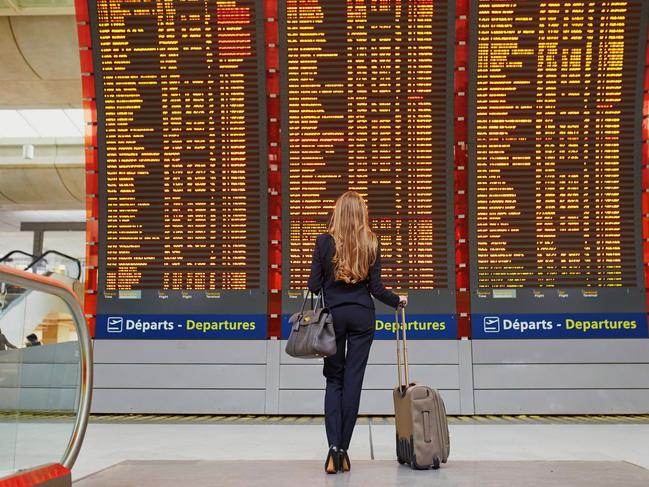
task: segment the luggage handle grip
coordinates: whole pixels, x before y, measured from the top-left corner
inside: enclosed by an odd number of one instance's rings
[[[401,306],[395,310],[395,323],[396,325],[395,334],[397,350],[397,361],[398,383],[399,389],[402,394],[405,394],[405,391],[409,385],[409,374],[407,342],[406,331],[407,325],[405,315],[405,307]],[[401,349],[403,349],[403,363],[405,383],[402,383],[401,358]],[[401,320],[399,320],[399,309],[401,312]],[[402,341],[400,337],[400,329],[403,337]]]

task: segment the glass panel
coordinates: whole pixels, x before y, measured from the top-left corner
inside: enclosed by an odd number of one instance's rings
[[[24,309],[24,326],[21,337],[17,337],[16,341],[20,340],[21,370],[20,374],[15,459],[15,469],[22,469],[52,462],[60,462],[67,448],[73,429],[79,399],[80,379],[80,349],[73,316],[68,306],[61,298],[39,291],[30,291],[22,298]]]
[[[49,231],[44,233],[43,252],[51,250],[57,251],[77,259],[81,262],[81,278],[83,278],[86,247],[86,236],[85,232],[77,231]],[[51,272],[76,278],[79,271],[77,263],[67,258],[59,256],[55,254],[50,254],[46,256],[47,262],[47,269]]]
[[[72,259],[54,254],[49,254],[36,262],[30,270],[31,271],[41,275],[49,276],[56,275],[54,278],[63,282],[70,287],[72,282],[77,280],[78,277],[80,280],[83,275],[81,264]],[[62,276],[67,279],[61,279],[57,276]]]
[[[0,280],[0,440],[0,477],[12,473],[15,469],[16,446],[18,438],[18,424],[20,397],[19,385],[21,380],[23,354],[21,348],[24,327],[26,307],[21,302],[28,291],[24,288]]]
[[[34,259],[30,256],[17,253],[14,253],[3,261],[1,264],[20,270],[24,270],[28,266],[30,265],[33,260]]]

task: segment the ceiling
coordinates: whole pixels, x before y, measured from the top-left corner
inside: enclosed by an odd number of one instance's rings
[[[70,15],[74,14],[74,0],[0,0],[0,15],[5,16],[34,15]]]
[[[49,15],[47,16],[0,16],[0,108],[66,108],[81,107],[82,96],[81,89],[81,73],[78,42],[75,17],[71,15]],[[0,0],[5,2],[14,0]]]
[[[85,173],[83,143],[83,113],[81,109],[81,75],[76,20],[74,16],[74,0],[0,0],[0,232],[14,232],[19,230],[21,222],[34,221],[85,221]],[[31,146],[31,156],[25,146]]]
[[[81,109],[26,109],[24,110],[0,110],[0,214],[9,214],[22,215],[21,210],[77,210],[85,207],[85,156],[83,146],[83,113]]]

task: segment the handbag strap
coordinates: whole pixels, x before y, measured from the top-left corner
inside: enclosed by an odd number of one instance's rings
[[[302,306],[300,310],[300,314],[303,314],[306,306],[307,301],[308,301],[310,297],[311,305],[311,310],[317,308],[319,302],[321,303],[321,307],[324,308],[325,306],[324,294],[324,290],[322,287],[319,294],[317,295],[315,303],[315,307],[314,308],[313,294],[309,289],[304,299]]]
[[[302,306],[300,310],[300,314],[303,315],[306,304],[310,296],[311,298],[311,302],[313,302],[312,299],[313,299],[311,291],[309,290],[305,296]]]

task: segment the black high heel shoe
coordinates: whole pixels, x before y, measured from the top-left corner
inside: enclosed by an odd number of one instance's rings
[[[351,468],[351,464],[347,451],[341,450],[339,452],[339,467],[340,471],[345,472],[349,471]]]
[[[340,456],[338,451],[336,447],[332,446],[329,450],[325,463],[324,469],[327,474],[333,474],[337,473],[340,469]]]

